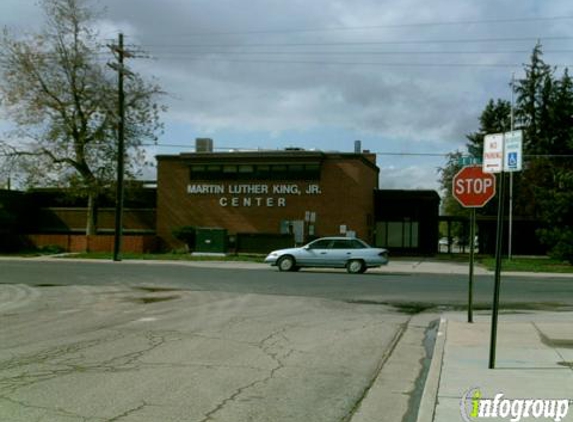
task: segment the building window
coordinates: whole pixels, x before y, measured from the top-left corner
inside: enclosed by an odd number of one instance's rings
[[[266,180],[271,178],[271,166],[269,165],[259,165],[255,166],[255,176],[257,179]]]
[[[309,178],[310,179],[320,179],[320,164],[305,164],[304,166],[304,170],[305,176]]]
[[[419,222],[407,220],[408,221],[389,221],[377,222],[376,227],[376,233],[375,242],[377,247],[400,248],[419,248]]]
[[[295,163],[291,164],[246,164],[234,165],[230,164],[220,165],[192,165],[190,168],[190,180],[300,180],[312,181],[320,180],[320,164],[316,163],[305,164],[301,163]]]
[[[239,173],[244,174],[250,174],[254,173],[254,166],[252,165],[239,165],[238,169]]]
[[[271,168],[271,178],[274,180],[284,180],[288,179],[288,169],[287,165],[272,165]]]

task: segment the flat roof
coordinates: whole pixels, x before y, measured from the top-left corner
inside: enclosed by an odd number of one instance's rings
[[[156,155],[157,161],[182,161],[191,163],[196,162],[236,162],[250,160],[257,162],[261,161],[278,160],[290,160],[297,159],[303,161],[322,161],[326,159],[338,158],[347,159],[357,159],[362,161],[370,167],[379,171],[378,165],[367,157],[375,156],[375,154],[369,153],[352,153],[332,151],[287,150],[260,150],[255,151],[240,151],[218,152],[189,152],[171,155]]]

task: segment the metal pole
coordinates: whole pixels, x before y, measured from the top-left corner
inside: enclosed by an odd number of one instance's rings
[[[448,220],[447,223],[447,237],[448,241],[447,246],[447,253],[449,254],[453,253],[451,251],[452,248],[451,247],[451,220]]]
[[[509,176],[509,205],[508,228],[508,260],[512,260],[512,243],[513,221],[513,172],[511,172]]]
[[[120,252],[121,254],[122,233],[124,182],[124,93],[123,80],[124,76],[123,61],[124,55],[123,34],[119,33],[118,56],[119,65],[118,74],[118,146],[117,169],[116,203],[115,218],[115,233],[113,261],[121,261]]]
[[[513,221],[513,172],[510,173],[509,196],[509,202],[508,231],[508,259],[511,260],[512,258],[512,243]],[[510,119],[510,129],[512,133],[514,130],[514,89],[515,73],[512,73],[511,86],[511,96]]]
[[[501,278],[502,235],[503,231],[503,222],[505,195],[505,187],[504,185],[505,175],[502,171],[499,175],[499,196],[497,221],[496,244],[496,264],[495,269],[494,292],[492,311],[491,333],[490,342],[489,369],[495,369],[497,331],[499,305],[499,301]]]
[[[468,300],[468,323],[473,323],[473,292],[474,270],[474,263],[475,241],[475,231],[476,213],[476,209],[472,207],[471,211],[470,222],[470,250],[469,277]]]

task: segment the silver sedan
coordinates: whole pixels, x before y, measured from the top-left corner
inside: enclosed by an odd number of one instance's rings
[[[349,273],[355,274],[364,272],[369,268],[388,264],[388,250],[379,248],[373,248],[360,239],[344,237],[327,237],[318,239],[302,247],[277,250],[270,253],[265,259],[265,263],[278,267],[280,271],[295,271],[303,267],[321,267],[346,268]]]

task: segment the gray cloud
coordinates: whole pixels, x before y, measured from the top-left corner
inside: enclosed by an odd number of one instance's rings
[[[189,126],[197,135],[224,130],[230,133],[262,132],[272,136],[282,132],[295,131],[344,130],[396,149],[426,150],[432,148],[455,149],[465,144],[465,134],[476,129],[478,116],[489,98],[510,98],[508,84],[513,70],[520,76],[521,68],[493,67],[502,64],[527,62],[536,38],[551,36],[573,36],[572,20],[556,20],[521,22],[471,23],[478,21],[522,17],[573,16],[571,0],[482,0],[438,0],[430,2],[419,0],[361,0],[346,2],[332,0],[254,1],[222,0],[217,1],[157,0],[103,0],[98,3],[107,9],[105,20],[101,22],[102,35],[111,39],[119,29],[127,33],[129,41],[142,45],[155,60],[131,60],[130,65],[143,73],[156,76],[171,96],[166,122]],[[29,1],[4,0],[0,6],[0,23],[33,29],[40,15]],[[570,48],[571,40],[548,40],[544,43],[549,63],[561,64],[570,61],[570,55],[548,52]],[[422,184],[427,178],[436,179],[434,167],[423,171],[406,166]],[[388,172],[389,180],[405,182],[399,177],[401,169]],[[487,42],[487,39],[529,38],[523,41]],[[330,28],[334,30],[300,32],[296,30]],[[432,22],[452,23],[441,25],[408,25]],[[469,39],[483,42],[455,43],[451,41]],[[274,54],[245,55],[255,51]],[[426,41],[419,44],[407,44],[408,41]],[[361,42],[382,42],[378,44],[355,44]],[[428,53],[437,51],[450,53],[438,55]]]

